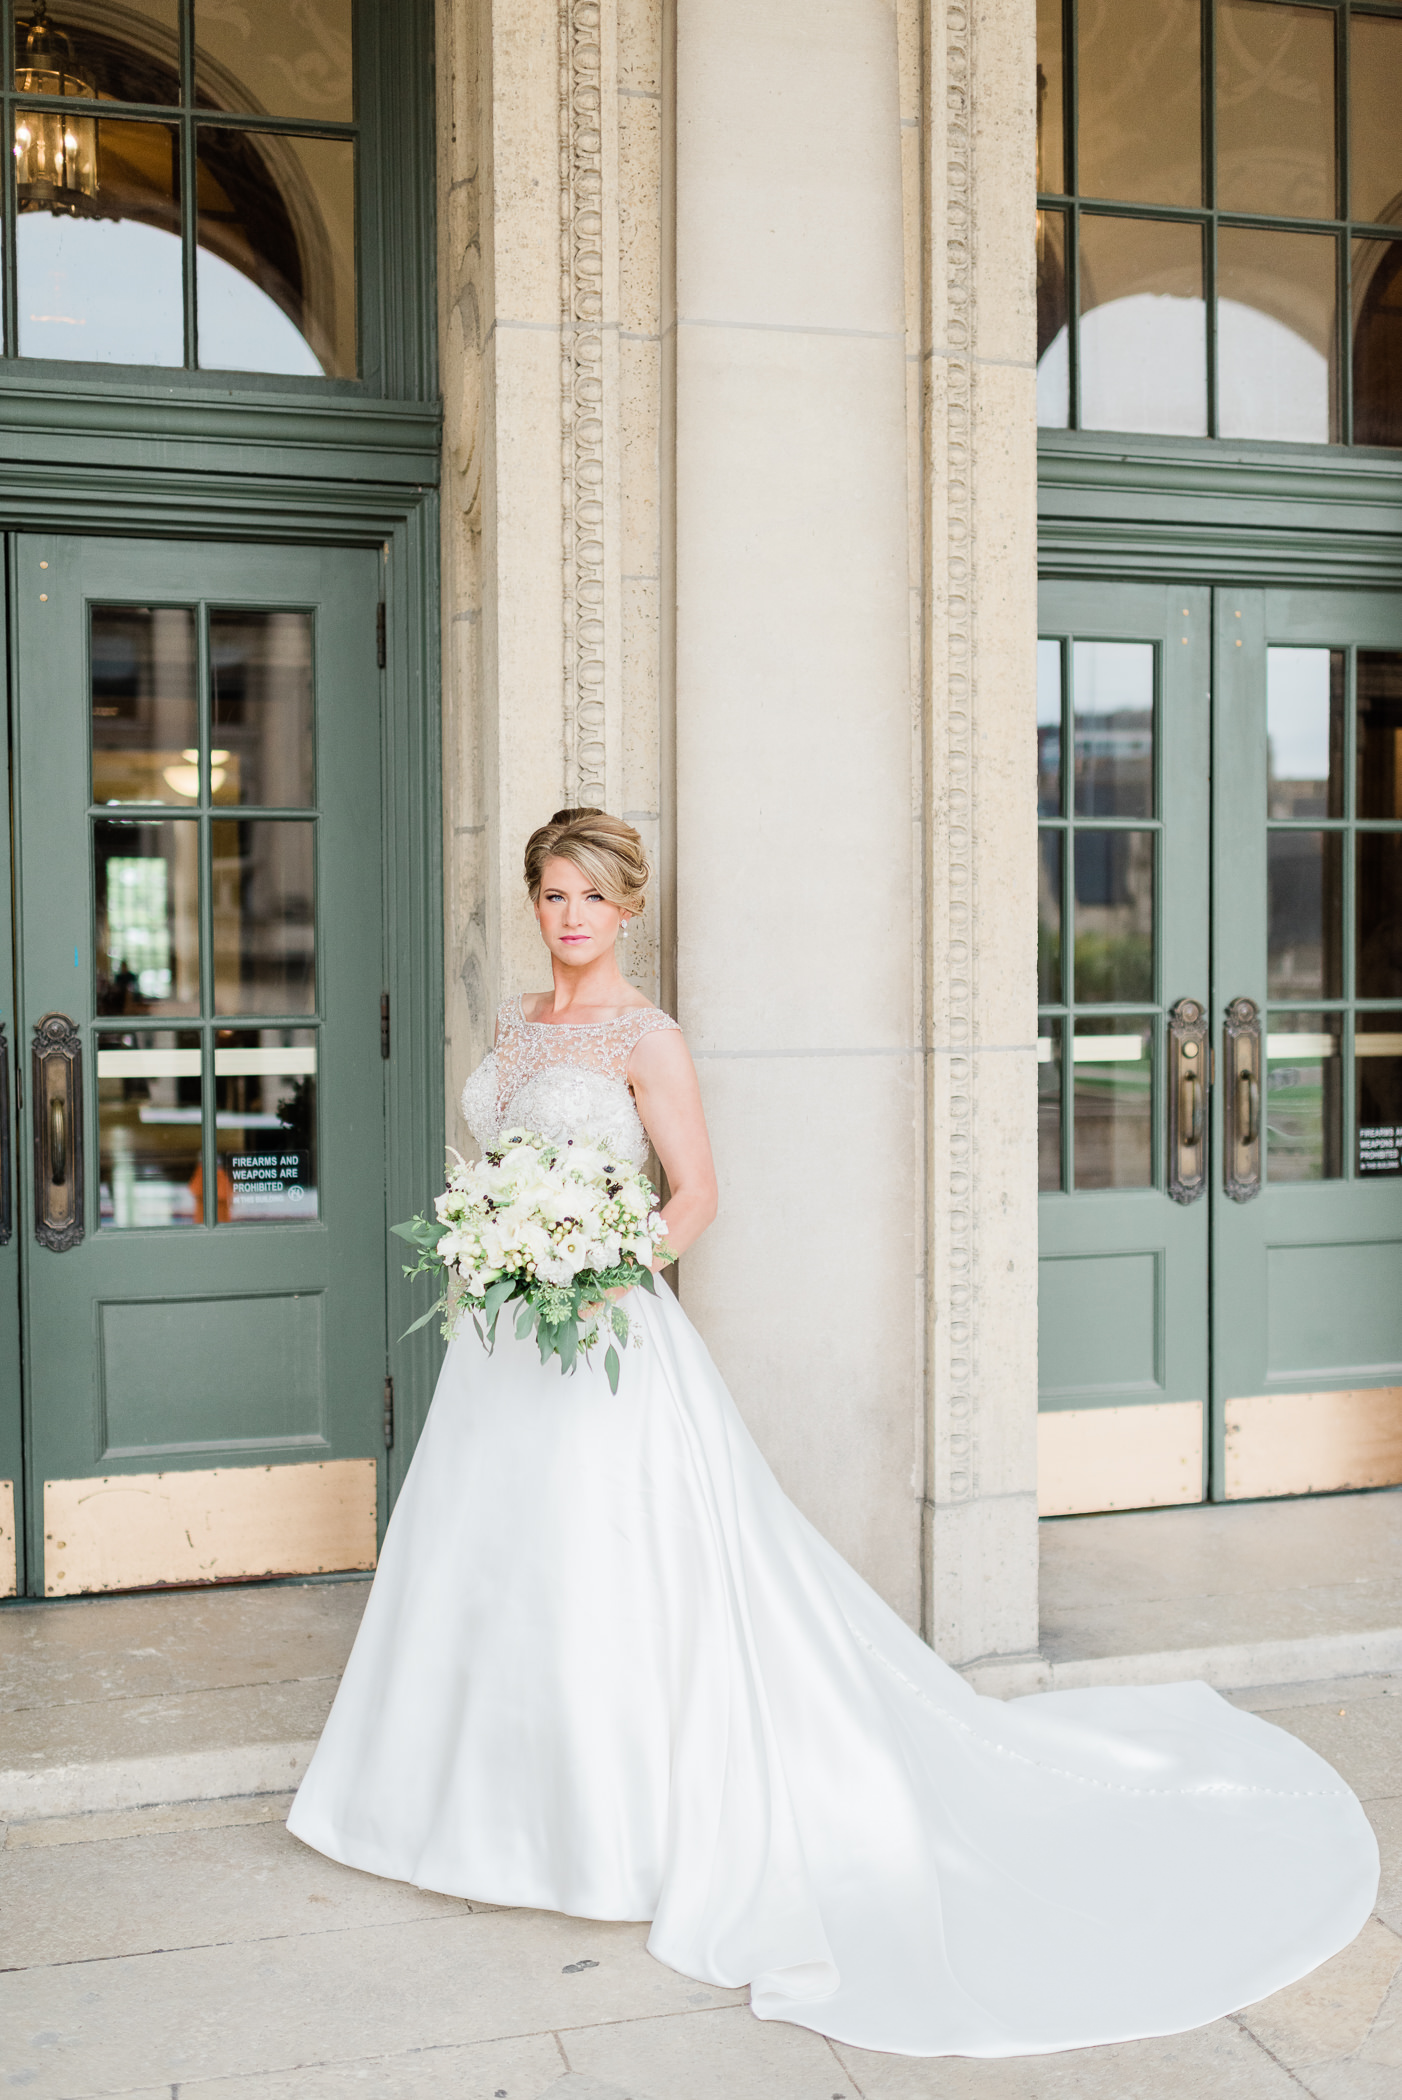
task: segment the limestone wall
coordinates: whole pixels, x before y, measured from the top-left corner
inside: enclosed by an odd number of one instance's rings
[[[680,1014],[698,1060],[721,1171],[722,1217],[683,1266],[682,1294],[784,1484],[817,1524],[954,1661],[1036,1645],[1033,656],[1032,1],[777,0],[444,0],[440,18],[441,259],[448,460],[444,563],[449,1098],[486,1043],[497,998],[545,981],[517,873],[524,834],[562,800],[599,800],[640,825],[661,874],[628,967]]]

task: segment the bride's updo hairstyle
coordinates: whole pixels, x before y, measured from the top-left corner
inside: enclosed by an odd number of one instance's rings
[[[644,910],[649,871],[640,834],[624,821],[596,808],[561,809],[531,835],[525,848],[524,867],[526,885],[533,905],[538,902],[545,865],[551,858],[562,858],[575,867],[607,901],[634,916]]]

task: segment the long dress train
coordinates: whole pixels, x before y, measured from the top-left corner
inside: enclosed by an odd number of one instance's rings
[[[347,1865],[463,1897],[597,1918],[650,1920],[653,1955],[698,1981],[750,1988],[753,2010],[862,2047],[913,2054],[1017,2055],[1178,2032],[1254,2001],[1306,1973],[1356,1935],[1375,1901],[1379,1856],[1362,1807],[1330,1767],[1299,1741],[1199,1684],[1041,1694],[1005,1702],[979,1697],[874,1594],[781,1493],[685,1313],[665,1288],[632,1297],[643,1347],[627,1352],[616,1398],[597,1366],[563,1379],[503,1325],[490,1358],[469,1328],[449,1348],[429,1418],[393,1516],[357,1642],[288,1828]],[[652,1008],[600,1030],[537,1028],[516,1007],[503,1012],[496,1053],[470,1082],[465,1104],[486,1141],[507,1123],[608,1134],[633,1163],[645,1142],[621,1073],[641,1025],[671,1025]]]

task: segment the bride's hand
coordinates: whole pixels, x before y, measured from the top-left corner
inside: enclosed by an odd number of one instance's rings
[[[581,1306],[579,1314],[580,1319],[589,1319],[602,1310],[603,1301],[595,1301],[590,1304]],[[610,1302],[615,1302],[623,1298],[633,1286],[618,1286],[608,1290],[604,1296]]]

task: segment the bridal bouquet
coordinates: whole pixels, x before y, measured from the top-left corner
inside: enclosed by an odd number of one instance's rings
[[[651,1262],[667,1251],[655,1190],[642,1174],[616,1166],[602,1148],[587,1138],[557,1142],[519,1128],[508,1131],[471,1166],[453,1152],[446,1191],[435,1199],[433,1218],[420,1216],[390,1229],[419,1250],[418,1264],[404,1267],[406,1277],[442,1272],[443,1295],[407,1333],[442,1313],[444,1338],[452,1338],[466,1307],[484,1347],[492,1348],[501,1309],[517,1301],[516,1333],[522,1339],[534,1332],[543,1364],[558,1355],[563,1376],[608,1333],[605,1367],[612,1392],[617,1392],[620,1361],[616,1344],[628,1345],[632,1324],[621,1304],[603,1302],[610,1288],[654,1287]]]

